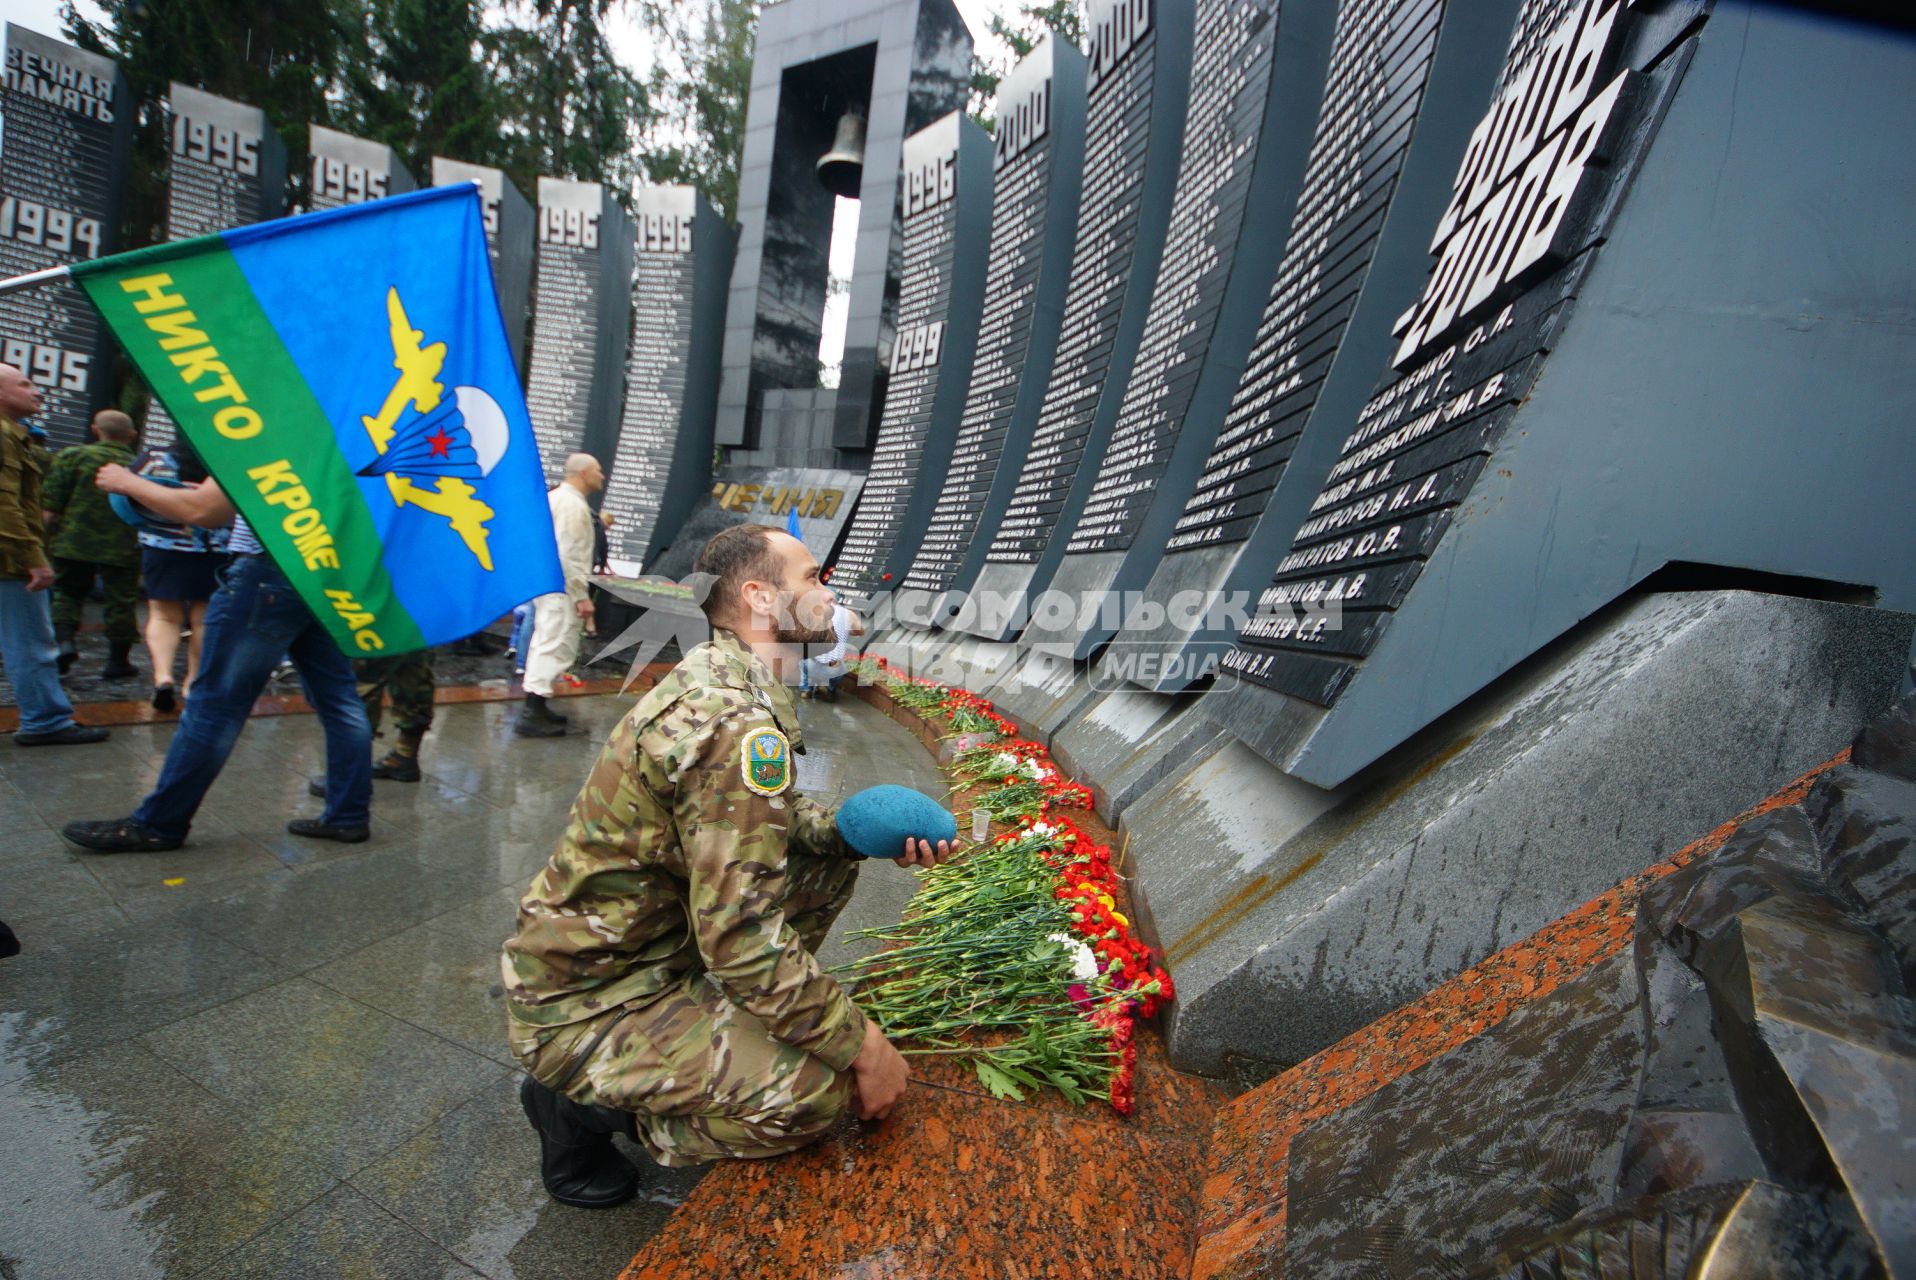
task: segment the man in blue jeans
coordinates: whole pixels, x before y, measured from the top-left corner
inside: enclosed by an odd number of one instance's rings
[[[59,682],[56,645],[46,591],[55,580],[45,546],[41,495],[42,469],[22,420],[39,411],[42,393],[18,367],[0,363],[0,659],[19,705],[20,721],[14,742],[23,747],[96,743],[108,737],[106,729],[76,724],[70,702]]]
[[[107,491],[122,493],[164,517],[204,528],[235,522],[228,549],[236,554],[206,610],[200,671],[154,790],[128,818],[67,824],[62,833],[70,842],[102,853],[177,849],[184,841],[197,808],[224,765],[256,701],[281,658],[290,658],[324,729],[327,756],[325,810],[319,819],[295,819],[287,829],[297,835],[357,844],[368,839],[371,790],[371,728],[358,694],[352,665],[289,584],[215,480],[188,488],[169,488],[151,482],[116,464],[101,466],[94,482]]]

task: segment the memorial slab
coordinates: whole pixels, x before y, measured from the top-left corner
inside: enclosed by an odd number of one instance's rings
[[[1279,6],[1272,0],[1201,0],[1195,9],[1190,98],[1167,237],[1136,358],[1106,448],[1049,589],[1052,596],[1093,606],[1062,609],[1063,621],[1053,621],[1037,601],[1023,639],[1086,659],[1122,622],[1095,602],[1144,585],[1196,476],[1243,367],[1284,241],[1296,203],[1325,78],[1334,15],[1328,5]]]
[[[933,510],[928,498],[942,488],[970,381],[984,291],[991,208],[990,143],[982,129],[956,111],[905,140],[900,180],[903,236],[898,323],[887,373],[887,389],[866,483],[844,543],[832,565],[831,584],[844,604],[870,614],[878,597],[895,589],[915,555]]]
[[[1048,584],[1086,497],[1105,449],[1137,352],[1164,249],[1189,93],[1193,10],[1187,3],[1159,4],[1149,0],[1090,0],[1086,12],[1088,127],[1074,251],[1052,374],[1013,495],[991,534],[991,544],[973,592],[981,603],[962,629],[986,639],[1009,639],[1024,627],[1024,601]]]
[[[1391,326],[1423,289],[1430,227],[1450,198],[1456,159],[1502,69],[1501,44],[1519,9],[1518,0],[1471,4],[1394,0],[1348,0],[1339,6],[1327,84],[1299,200],[1247,363],[1189,498],[1112,648],[1114,656],[1150,657],[1129,675],[1142,686],[1170,692],[1215,674],[1235,635],[1256,615],[1283,612],[1257,597],[1269,580],[1268,568],[1305,516],[1381,366],[1396,349]]]
[[[497,168],[436,156],[432,160],[431,180],[435,187],[473,181],[480,187],[484,222],[496,293],[513,358],[523,380],[526,368],[526,324],[529,311],[536,215],[530,203],[504,173]]]
[[[939,601],[926,607],[934,619],[950,619],[981,568],[990,537],[1008,504],[1031,437],[1060,338],[1060,317],[1070,276],[1085,134],[1085,59],[1078,49],[1048,35],[1002,80],[996,101],[999,117],[993,151],[994,194],[983,308],[971,378],[942,487],[899,594]]]
[[[172,81],[168,91],[169,154],[166,184],[165,238],[169,243],[281,216],[286,211],[287,157],[284,143],[261,110]],[[142,436],[148,446],[164,445],[174,440],[178,429],[157,399],[150,400]]]
[[[636,200],[631,340],[625,363],[625,393],[617,439],[596,441],[609,472],[601,510],[616,521],[608,531],[610,555],[635,572],[664,553],[698,501],[710,489],[723,306],[734,246],[733,232],[697,189],[687,186],[641,187]]]
[[[1090,676],[1069,659],[1041,651],[1017,651],[1017,658],[1000,671],[988,694],[998,711],[1018,723],[1024,736],[1050,748],[1057,730],[1087,703],[1096,693]],[[1009,642],[979,641],[987,645]]]
[[[7,23],[5,84],[0,85],[0,113],[7,125],[0,141],[0,279],[91,260],[120,249],[121,199],[131,142],[131,100],[125,78],[111,59],[70,46],[13,23]],[[18,367],[42,392],[42,408],[34,418],[54,446],[86,443],[92,414],[105,405],[111,390],[112,341],[94,308],[71,282],[61,281],[0,296],[0,361]]]
[[[785,531],[791,518],[796,515],[802,540],[821,563],[827,562],[842,533],[865,479],[857,472],[803,468],[769,468],[726,466],[715,471],[707,493],[694,508],[665,554],[647,572],[680,581],[691,573],[699,551],[714,534],[738,524],[754,523]]]
[[[417,189],[417,182],[391,147],[316,124],[309,126],[309,159],[308,208],[314,211],[360,204]]]
[[[549,483],[562,480],[566,456],[614,437],[621,408],[622,371],[628,336],[634,239],[630,219],[598,183],[540,177],[538,185],[538,220],[531,351],[527,376],[526,401]]]
[[[1210,719],[1197,713],[1194,705],[1199,695],[1162,695],[1127,686],[1120,680],[1113,686],[1092,685],[1093,699],[1057,730],[1049,745],[1053,756],[1073,778],[1091,787],[1096,810],[1106,823],[1116,826],[1131,803],[1189,761],[1210,752],[1224,734]]]

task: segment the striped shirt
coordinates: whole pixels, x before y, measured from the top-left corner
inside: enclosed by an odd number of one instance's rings
[[[263,554],[263,547],[244,516],[236,515],[233,523],[228,541],[228,550],[235,554]]]

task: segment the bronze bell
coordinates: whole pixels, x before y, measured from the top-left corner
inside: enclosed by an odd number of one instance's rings
[[[833,146],[817,162],[816,171],[822,185],[838,197],[858,199],[862,178],[866,132],[866,119],[857,110],[848,110],[840,117]]]

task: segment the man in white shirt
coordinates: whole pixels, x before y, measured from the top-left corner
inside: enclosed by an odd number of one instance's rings
[[[549,502],[566,589],[537,597],[534,603],[534,626],[526,657],[524,707],[514,726],[516,735],[532,737],[559,736],[566,732],[567,720],[548,706],[555,682],[576,659],[583,625],[594,613],[588,590],[598,521],[586,499],[605,487],[604,471],[598,460],[587,453],[575,453],[567,457],[564,480],[549,493]]]
[[[815,697],[828,702],[835,702],[838,687],[847,674],[846,660],[851,654],[851,641],[855,636],[864,635],[865,629],[861,618],[844,604],[835,603],[833,625],[836,638],[834,647],[815,658],[805,658],[800,667],[801,697]]]

